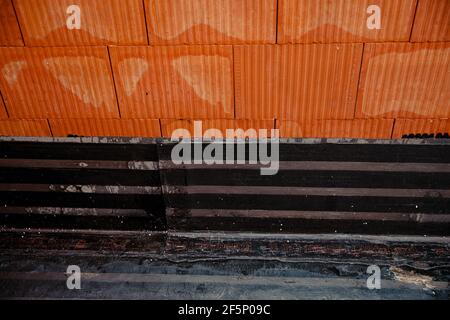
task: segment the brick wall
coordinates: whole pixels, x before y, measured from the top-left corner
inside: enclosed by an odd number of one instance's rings
[[[203,129],[264,129],[279,128],[282,137],[399,138],[406,134],[450,132],[450,0],[134,0],[0,0],[0,135],[65,136],[69,135],[96,136],[169,136],[177,127],[192,130],[193,120],[203,120]],[[381,25],[377,29],[375,22],[378,8]]]

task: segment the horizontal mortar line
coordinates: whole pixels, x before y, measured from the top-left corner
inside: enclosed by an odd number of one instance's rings
[[[315,234],[295,233],[283,234],[262,232],[260,233],[236,231],[195,231],[191,232],[183,231],[170,231],[110,230],[65,229],[33,228],[22,228],[0,227],[0,232],[10,232],[28,234],[38,234],[41,236],[56,234],[67,234],[80,236],[87,235],[111,235],[131,237],[146,237],[150,235],[167,235],[174,239],[182,239],[184,238],[197,240],[206,239],[209,241],[237,241],[246,240],[250,241],[254,240],[259,241],[263,240],[284,241],[288,240],[297,241],[363,241],[368,243],[381,244],[387,243],[398,244],[409,243],[439,245],[450,246],[450,237],[444,236],[428,236],[406,235],[373,235],[350,233],[346,234],[340,233],[319,233]]]
[[[91,282],[112,283],[119,283],[123,282],[132,283],[177,283],[210,284],[238,285],[291,286],[295,286],[319,288],[330,287],[353,288],[358,288],[367,289],[366,283],[366,279],[341,278],[297,277],[259,276],[241,276],[219,275],[200,275],[188,274],[184,275],[172,274],[116,273],[97,273],[81,272],[81,281]],[[67,279],[67,275],[62,272],[0,272],[0,279],[7,280],[54,281],[62,281],[65,283]],[[421,289],[423,286],[392,280],[382,279],[381,284],[383,289]],[[426,284],[436,289],[445,290],[448,285],[446,281],[430,281]]]
[[[0,142],[29,142],[46,143],[50,142],[59,143],[72,143],[95,144],[117,144],[121,145],[126,144],[140,144],[153,145],[164,140],[161,138],[153,138],[131,137],[39,137],[7,136],[0,136]]]
[[[170,186],[164,185],[162,188],[164,193],[171,194],[215,194],[224,195],[228,194],[233,195],[278,195],[283,196],[288,195],[311,196],[354,196],[377,197],[405,197],[410,198],[414,197],[421,198],[425,197],[438,199],[445,198],[450,198],[450,190],[440,189],[406,189],[384,188],[337,188],[315,187],[291,187],[269,186],[227,186],[205,185],[179,186]]]
[[[98,208],[77,208],[55,207],[23,207],[9,206],[7,207],[0,207],[0,214],[31,214],[54,215],[83,216],[110,216],[145,217],[149,217],[145,210],[141,209],[120,209]]]
[[[99,194],[161,194],[161,187],[157,186],[134,186],[100,185],[88,185],[66,184],[31,184],[0,183],[0,191],[34,192],[76,193]]]
[[[442,214],[401,213],[359,212],[327,211],[305,211],[283,210],[244,210],[222,209],[188,209],[187,214],[193,218],[208,217],[219,218],[261,218],[265,219],[269,218],[280,219],[278,218],[295,219],[328,220],[342,220],[365,221],[407,221],[423,223],[438,222],[450,222],[450,215]],[[179,216],[178,210],[173,208],[166,208],[166,216],[175,218]]]
[[[164,138],[160,137],[156,138],[128,137],[36,137],[4,136],[0,138],[0,142],[47,142],[70,143],[81,143],[102,144],[106,143],[113,144],[154,144],[158,143],[173,144],[177,143],[170,138]],[[331,144],[350,144],[373,145],[450,145],[450,139],[425,139],[421,138],[403,139],[385,139],[343,138],[279,138],[279,143],[284,144],[322,144],[326,143]],[[237,139],[191,139],[193,140],[202,141],[206,143],[225,141],[236,141],[242,143],[249,141],[257,141],[257,139]]]
[[[332,161],[279,161],[279,170],[334,170],[351,171],[375,171],[398,172],[450,172],[450,163],[402,163],[380,162],[354,162]],[[160,160],[160,169],[258,169],[268,167],[271,165],[253,164],[213,164],[209,165],[204,163],[202,164],[184,164],[178,165],[169,160]]]
[[[0,159],[0,167],[23,168],[66,168],[89,169],[117,169],[140,170],[158,170],[158,162],[154,161],[120,161],[98,160],[79,160],[35,159],[13,159],[10,158],[6,159]]]

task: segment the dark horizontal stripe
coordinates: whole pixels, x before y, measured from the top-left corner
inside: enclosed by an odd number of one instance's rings
[[[446,214],[450,213],[450,199],[438,198],[417,198],[395,197],[364,197],[350,196],[346,197],[332,196],[300,196],[286,195],[282,196],[272,195],[237,195],[215,194],[194,194],[190,195],[174,194],[168,194],[166,197],[168,205],[173,208],[188,209],[226,209],[249,210],[288,210],[311,211],[335,211],[358,212],[387,212],[410,213],[425,213]]]
[[[278,166],[279,170],[330,170],[334,171],[338,170],[351,171],[376,171],[399,172],[450,172],[450,164],[434,163],[400,163],[366,162],[344,162],[322,161],[279,161]],[[160,169],[205,169],[214,170],[219,169],[238,170],[248,170],[250,169],[257,170],[271,166],[270,165],[252,164],[204,164],[176,164],[169,160],[164,160],[160,162]]]
[[[0,214],[26,214],[49,215],[71,215],[90,216],[94,216],[137,217],[146,217],[149,215],[147,211],[143,209],[121,209],[89,208],[78,208],[56,207],[16,207],[10,206],[4,207],[0,207]]]
[[[449,145],[442,143],[424,143],[418,144],[387,141],[383,143],[358,143],[352,140],[345,143],[327,143],[325,138],[325,143],[291,142],[283,142],[279,144],[280,150],[280,161],[340,161],[407,162],[430,163],[450,163]],[[87,143],[15,141],[0,141],[0,158],[60,159],[111,160],[157,161],[157,143],[143,144]],[[159,144],[159,152],[161,160],[170,160],[173,143],[167,141]],[[244,157],[248,159],[248,149]],[[204,142],[204,146],[209,144]]]
[[[450,163],[450,145],[414,144],[389,144],[391,143],[379,144],[360,144],[350,143],[346,144],[324,143],[311,144],[305,143],[279,143],[279,161],[339,161],[362,162],[392,162],[433,163]],[[160,151],[159,155],[161,160],[171,160],[171,151],[175,144],[171,143],[167,143],[160,146]],[[245,143],[245,159],[249,159],[249,145]],[[237,146],[235,145],[235,150],[233,159],[237,159]],[[204,142],[203,149],[209,144]]]
[[[260,172],[255,170],[233,170],[219,169],[215,170],[195,169],[189,170],[160,170],[164,176],[164,182],[169,185],[204,185],[249,186],[281,186],[316,187],[353,188],[396,188],[419,189],[450,189],[450,173],[388,172],[332,171],[323,171],[291,170],[279,171],[276,175],[268,176],[260,175]]]
[[[58,160],[50,159],[52,160],[42,159],[4,159],[0,158],[0,167],[23,168],[69,168],[84,169],[88,168],[103,169],[118,169],[141,170],[158,170],[158,163],[155,161],[114,161],[108,160],[104,161],[94,160],[85,160],[81,161],[77,160]]]
[[[227,217],[207,217],[189,218],[181,219],[172,217],[168,217],[168,224],[170,229],[183,230],[183,231],[202,230],[252,232],[294,233],[304,233],[308,234],[317,233],[338,233],[384,235],[435,235],[446,236],[450,235],[450,223],[421,223],[398,221],[372,221],[366,222],[351,220],[337,220],[332,222],[328,220],[268,218],[264,219]]]
[[[112,186],[92,185],[73,185],[41,184],[4,184],[0,183],[0,191],[20,191],[43,192],[51,192],[74,193],[88,193],[121,194],[161,194],[161,187],[155,186],[126,186],[116,185]]]
[[[170,194],[181,193],[192,194],[230,194],[245,195],[249,194],[270,195],[310,195],[343,196],[402,197],[416,197],[439,198],[450,198],[450,190],[436,189],[392,189],[386,188],[382,189],[376,188],[335,188],[313,187],[291,187],[269,186],[216,186],[192,185],[190,186],[163,186],[164,192]]]
[[[38,159],[56,159],[79,160],[104,160],[127,161],[157,161],[158,159],[156,144],[125,144],[103,143],[65,143],[43,142],[20,142],[0,141],[0,158]]]
[[[164,217],[158,217],[150,216],[146,217],[96,216],[86,216],[76,215],[72,216],[66,215],[49,215],[21,214],[13,215],[15,214],[6,215],[0,214],[0,226],[4,227],[23,228],[46,228],[69,229],[89,229],[112,230],[162,230],[165,228]]]
[[[435,163],[450,163],[450,154],[448,145],[429,145],[387,144],[317,144],[313,145],[295,144],[280,144],[280,160],[290,161],[297,160],[333,161],[390,162]]]
[[[119,170],[97,169],[56,169],[46,168],[42,169],[34,168],[0,168],[0,183],[27,183],[46,184],[99,185],[117,185],[140,186],[160,186],[160,176],[159,171],[153,171]]]
[[[278,210],[245,210],[223,209],[189,209],[185,215],[191,218],[210,217],[222,218],[226,217],[237,218],[261,218],[259,219],[272,218],[301,219],[311,219],[316,220],[320,219],[329,220],[345,220],[374,221],[410,221],[422,223],[429,222],[441,222],[450,223],[450,215],[446,214],[420,214],[400,213],[392,212],[388,213],[382,212],[347,212],[325,211],[308,211]],[[166,211],[167,216],[174,217],[180,216],[175,208],[167,208]]]
[[[162,195],[134,195],[112,194],[95,194],[73,193],[52,193],[30,192],[22,192],[6,191],[0,193],[0,206],[17,206],[21,207],[25,206],[42,207],[65,207],[80,208],[84,207],[89,208],[107,208],[130,209],[146,209],[149,214],[162,214],[164,211],[164,203]]]

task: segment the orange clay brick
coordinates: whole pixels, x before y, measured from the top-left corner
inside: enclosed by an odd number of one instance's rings
[[[86,136],[122,136],[157,137],[161,137],[159,120],[151,119],[50,119],[50,126],[54,136],[64,137],[69,135]]]
[[[356,119],[352,120],[317,120],[305,123],[301,123],[294,121],[280,121],[280,137],[325,138],[356,138],[379,139],[390,139],[391,137],[394,121],[393,119]]]
[[[416,4],[416,0],[279,0],[278,37],[278,43],[325,43],[348,42],[409,41]],[[368,11],[370,5],[376,5],[380,10],[380,28],[368,29],[368,18],[373,15],[373,11]]]
[[[122,118],[234,118],[233,75],[233,55],[231,46],[182,46],[162,47],[111,47],[110,52]]]
[[[51,48],[0,48],[0,88],[11,118],[60,118],[119,117],[107,49],[99,47],[79,47],[73,48],[53,47]]]
[[[438,41],[450,41],[450,0],[419,0],[411,38],[411,41],[415,42]]]
[[[403,135],[408,134],[427,134],[450,133],[450,119],[396,119],[392,138],[402,138]]]
[[[49,128],[47,120],[14,120],[8,119],[10,120],[0,120],[0,135],[7,136],[50,136],[52,135]]]
[[[182,0],[145,0],[150,44],[227,44],[250,43],[275,43],[276,37],[276,14],[277,7],[276,0]]]
[[[139,44],[147,44],[144,9],[141,0],[22,0],[15,0],[15,5],[26,45],[31,46],[59,46],[117,44],[126,45]],[[75,28],[68,29],[68,26],[72,27],[74,14],[68,6],[77,5],[80,11],[80,22],[79,29]]]
[[[365,48],[359,88],[356,114],[358,118],[366,117],[399,118],[450,118],[450,43],[427,43],[419,44],[387,43],[385,44],[366,44]]]
[[[161,119],[161,128],[163,137],[170,138],[176,129],[187,129],[190,133],[191,137],[201,137],[208,129],[218,129],[222,135],[226,135],[226,129],[234,129],[232,130],[242,129],[243,130],[235,133],[234,137],[239,138],[257,138],[260,129],[267,129],[267,137],[271,137],[271,131],[274,127],[274,120],[257,120],[235,119],[218,119],[196,120],[201,122],[201,131],[199,135],[196,134],[194,126],[194,120],[180,119]],[[215,137],[220,139],[220,136]],[[255,129],[253,130],[247,131],[250,129]]]
[[[21,34],[12,3],[12,0],[0,0],[0,46],[23,46],[23,42]]]
[[[268,119],[275,118],[279,119],[304,121],[314,119],[342,119],[353,118],[363,44],[329,44],[325,45],[313,44],[311,45],[270,45],[238,46],[234,47],[235,71],[236,110],[236,118],[253,119]]]

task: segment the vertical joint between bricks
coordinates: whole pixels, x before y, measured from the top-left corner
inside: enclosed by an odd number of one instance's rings
[[[109,46],[106,46],[107,50],[110,67],[110,69],[113,85],[115,95],[116,99],[117,109],[118,110],[119,118],[123,118],[121,116],[121,112],[119,102],[115,79],[114,74],[112,63],[112,61],[110,53]]]

